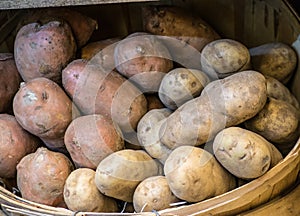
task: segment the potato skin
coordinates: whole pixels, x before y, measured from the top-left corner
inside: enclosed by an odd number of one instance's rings
[[[223,79],[210,82],[203,90],[200,96],[185,103],[170,115],[161,127],[160,132],[161,142],[170,148],[182,145],[201,145],[214,138],[217,133],[226,127],[237,125],[255,116],[265,105],[267,98],[267,94],[265,80],[264,76],[258,72],[254,71],[243,71]]]
[[[174,194],[174,195],[183,200],[190,202],[198,202],[202,200],[222,194],[232,189],[236,186],[235,179],[231,174],[224,169],[210,153],[200,148],[191,146],[181,146],[172,151],[165,163],[164,167],[164,171],[166,178],[171,190]]]
[[[18,123],[13,115],[5,114],[0,114],[0,162],[1,160],[0,167],[0,178],[14,178],[16,175],[16,166],[24,156],[33,152],[38,148],[41,142],[34,136],[23,129]]]
[[[115,200],[109,197],[107,197],[100,193],[100,192],[96,186],[94,181],[95,177],[95,171],[91,169],[87,168],[80,168],[71,172],[67,178],[64,186],[64,190],[63,195],[68,208],[73,211],[96,212],[117,212],[118,210],[117,204]]]
[[[16,67],[13,55],[12,53],[0,53],[0,102],[1,100],[0,107],[0,113],[8,112],[12,105],[13,98],[16,92],[18,91],[19,85],[21,83],[22,79]]]
[[[172,192],[169,187],[167,180],[165,176],[155,176],[147,178],[140,183],[135,190],[133,198],[133,202],[134,208],[136,212],[141,212],[143,209],[143,212],[149,212],[153,210],[159,211],[168,208],[170,208],[170,204],[180,201]]]
[[[257,178],[261,176],[268,171],[271,166],[279,162],[282,158],[279,152],[272,148],[270,143],[261,136],[251,131],[237,127],[230,127],[225,129],[218,133],[214,140],[213,145],[214,154],[217,159],[228,171],[234,175],[239,178],[246,179],[252,179]],[[273,150],[276,155],[273,159]]]
[[[153,109],[158,109],[165,108],[164,104],[163,104],[159,98],[160,97],[156,94],[145,94],[145,96],[147,100],[147,110],[149,111]]]
[[[133,197],[134,191],[138,184],[147,177],[159,175],[161,171],[160,165],[154,160],[143,150],[137,150],[125,149],[113,153],[108,156],[100,162],[96,170],[95,181],[98,189],[105,195],[118,199],[129,202],[133,202]]]
[[[56,152],[51,151],[43,147],[39,147],[36,152],[29,154],[23,158],[17,166],[17,184],[23,198],[32,201],[56,207],[66,207],[64,201],[63,196],[63,192],[65,181],[73,169],[73,166],[71,162],[64,154]]]
[[[120,130],[118,126],[114,124],[112,120],[98,114],[88,115],[79,117],[73,120],[68,127],[65,133],[64,138],[65,144],[68,151],[76,167],[86,167],[95,170],[100,162],[102,160],[107,156],[112,153],[119,150],[124,149],[124,141]]]
[[[249,49],[253,69],[261,72],[262,74],[273,77],[278,80],[285,84],[289,81],[296,67],[297,63],[297,55],[291,46],[280,42],[271,42],[273,43],[268,43],[255,47]]]
[[[58,21],[51,21],[43,25],[36,23],[31,23],[24,26],[18,31],[15,41],[14,48],[14,53],[16,65],[24,81],[28,81],[35,78],[40,77],[48,78],[60,84],[61,82],[61,70],[75,57],[76,47],[76,43],[72,33],[72,30],[66,22]]]

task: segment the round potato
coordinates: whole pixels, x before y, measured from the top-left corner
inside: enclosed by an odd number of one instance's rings
[[[170,188],[176,197],[189,202],[198,202],[208,198],[222,194],[232,189],[236,186],[235,178],[221,166],[213,156],[212,154],[200,148],[191,146],[181,146],[172,151],[165,163],[164,170],[165,175]]]
[[[237,127],[230,127],[225,129],[218,133],[214,140],[213,145],[214,154],[218,161],[231,173],[237,177],[243,179],[252,179],[257,178],[261,176],[267,172],[271,166],[277,164],[282,157],[277,149],[277,151],[271,147],[272,144],[270,143],[261,136],[251,131]],[[275,155],[273,158],[273,153]]]
[[[108,156],[100,162],[96,170],[95,180],[97,188],[105,195],[118,199],[129,202],[133,202],[133,195],[136,188],[141,181],[148,177],[160,175],[161,169],[160,165],[153,159],[143,150],[137,150],[125,149],[113,153]]]
[[[165,176],[154,176],[145,179],[138,185],[134,193],[133,200],[133,202],[134,208],[136,212],[141,212],[142,210],[145,212],[149,212],[153,210],[159,211],[170,207],[170,204],[180,201],[171,191],[166,178]]]
[[[161,82],[159,89],[159,97],[163,104],[170,109],[174,110],[189,100],[193,99],[195,97],[199,96],[204,87],[209,83],[209,78],[201,71],[194,69],[177,68],[172,70],[164,76]]]
[[[229,39],[219,39],[211,42],[204,47],[201,53],[201,62],[202,70],[208,74],[214,75],[217,74],[219,78],[223,78],[238,72],[241,71],[247,70],[251,68],[250,55],[248,48],[240,42],[235,40]]]
[[[96,212],[117,212],[118,210],[117,203],[115,199],[102,195],[96,186],[95,181],[95,171],[91,169],[87,168],[80,168],[71,172],[67,178],[64,187],[64,191],[63,193],[65,202],[68,208],[73,211]]]

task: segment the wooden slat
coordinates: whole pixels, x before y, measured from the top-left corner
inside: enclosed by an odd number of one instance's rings
[[[157,1],[159,0],[1,0],[0,3],[0,9],[20,9],[31,8],[52,7],[69,6],[90,5],[102,4],[119,3],[140,2],[144,2]]]

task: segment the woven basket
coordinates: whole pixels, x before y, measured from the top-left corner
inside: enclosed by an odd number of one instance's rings
[[[61,215],[70,216],[75,215],[79,216],[121,215],[145,215],[149,216],[162,215],[180,215],[184,216],[189,215],[236,215],[240,213],[254,208],[275,198],[287,190],[295,185],[299,177],[300,163],[300,139],[286,157],[278,164],[261,177],[250,182],[236,189],[221,195],[198,203],[166,209],[158,212],[130,213],[99,213],[75,212],[62,208],[57,208],[39,204],[23,199],[0,186],[0,201],[2,209],[7,215]],[[249,47],[272,41],[280,41],[292,45],[300,57],[300,27],[300,19],[285,0],[246,0],[242,1],[238,0],[212,0],[208,1],[204,0],[164,0],[154,4],[170,4],[177,5],[188,8],[197,12],[215,28],[218,32],[222,32],[223,37],[233,38],[241,41]],[[108,6],[116,11],[121,10],[126,16],[126,27],[123,31],[124,35],[139,29],[136,12],[140,8],[141,4],[133,4],[129,3],[104,6],[106,11]],[[299,65],[290,85],[290,88],[299,101],[300,97],[300,68]],[[112,21],[125,23],[122,17],[118,20],[119,14],[115,17],[115,13],[105,13]],[[90,13],[98,13],[102,6],[84,7],[82,11],[90,11]],[[12,14],[13,22],[19,16],[17,11],[16,15]],[[4,43],[12,40],[5,39]],[[8,30],[12,31],[11,26]],[[9,37],[9,33],[5,34]]]

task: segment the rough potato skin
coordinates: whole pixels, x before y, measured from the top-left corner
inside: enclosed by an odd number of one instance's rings
[[[29,154],[23,158],[17,166],[17,184],[23,198],[32,201],[56,207],[66,207],[63,197],[63,193],[65,181],[73,169],[73,166],[71,162],[64,154],[56,152],[51,151],[43,147],[39,147],[35,153]]]
[[[34,136],[23,129],[18,123],[13,115],[4,114],[0,114],[0,138],[1,136],[0,143],[0,178],[14,178],[16,175],[16,166],[24,156],[35,151],[39,146],[41,142]]]
[[[20,75],[16,67],[14,59],[12,53],[0,53],[0,106],[0,113],[8,112],[12,105],[13,98],[15,94],[18,90],[20,84],[22,80]]]
[[[273,159],[273,150],[270,143],[261,136],[251,131],[237,127],[230,127],[225,129],[218,133],[214,140],[213,145],[214,154],[217,159],[228,171],[234,175],[239,178],[246,179],[252,179],[257,178],[261,176],[268,171],[271,166],[279,162],[282,158],[282,156],[279,158],[274,156],[275,162]],[[277,153],[280,155],[277,150],[276,155]]]
[[[145,96],[147,100],[147,105],[148,103],[147,110],[149,111],[153,109],[158,109],[165,108],[164,104],[163,104],[159,98],[160,97],[156,94],[145,94]]]
[[[124,149],[124,141],[120,130],[118,126],[114,124],[112,120],[98,114],[88,115],[79,117],[73,120],[68,127],[65,133],[64,139],[66,147],[76,167],[86,167],[95,170],[100,162],[102,160],[111,153]]]
[[[232,189],[236,186],[235,178],[223,168],[213,156],[212,154],[200,148],[191,146],[181,146],[172,151],[172,152],[166,161],[164,167],[164,172],[170,188],[174,195],[183,200],[190,202],[198,202],[224,193]]]
[[[68,209],[73,211],[94,212],[117,212],[118,210],[117,204],[115,200],[109,197],[103,195],[98,189],[95,184],[95,171],[91,169],[85,168],[80,168],[71,172],[67,178],[64,187],[64,199],[67,205]]]
[[[201,145],[214,138],[217,133],[226,127],[237,125],[255,116],[265,105],[267,98],[267,94],[265,80],[264,76],[258,72],[254,71],[243,71],[223,79],[210,82],[203,90],[200,96],[187,102],[172,113],[163,124],[160,130],[161,142],[171,148],[182,145]]]
[[[43,25],[36,23],[31,23],[24,26],[18,31],[15,41],[14,48],[14,53],[16,65],[24,81],[28,81],[34,78],[41,77],[48,78],[60,84],[61,82],[61,70],[75,57],[76,47],[76,43],[73,36],[72,31],[68,24],[66,22],[58,21],[51,21]]]
[[[22,83],[19,90],[16,94],[13,101],[13,109],[16,119],[23,128],[33,134],[41,138],[50,139],[54,139],[63,138],[65,131],[72,120],[72,119],[78,115],[77,109],[73,106],[72,102],[60,86],[59,86],[54,82],[46,78],[36,78],[28,82]],[[60,145],[55,147],[61,147]]]
[[[100,162],[96,170],[95,181],[98,189],[105,195],[118,199],[129,202],[133,202],[133,197],[134,191],[138,184],[146,178],[152,176],[160,175],[161,169],[159,164],[149,156],[146,152],[142,150],[137,150],[125,149],[113,153],[108,156]]]
[[[143,209],[143,212],[150,212],[153,210],[159,211],[168,208],[170,208],[170,204],[180,201],[172,192],[169,187],[167,180],[165,176],[154,176],[145,179],[138,185],[134,193],[133,200],[133,202],[134,208],[136,212],[141,212]]]
[[[297,63],[297,55],[293,48],[286,44],[279,42],[271,42],[273,43],[268,43],[255,47],[249,49],[253,69],[261,72],[262,74],[273,77],[278,80],[285,84],[289,81],[296,67]]]

